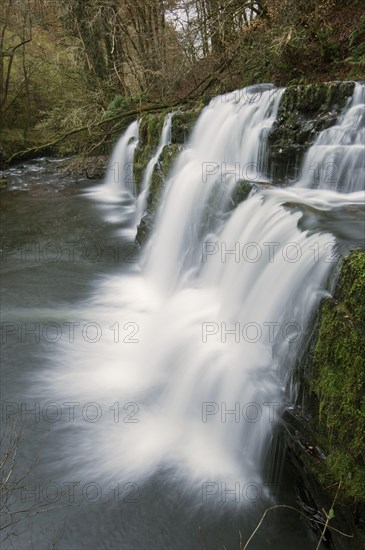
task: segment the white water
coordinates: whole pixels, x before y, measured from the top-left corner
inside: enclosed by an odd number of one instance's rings
[[[134,152],[138,142],[138,133],[139,125],[138,121],[133,121],[129,126],[125,132],[120,138],[114,148],[108,166],[103,186],[104,190],[104,196],[110,200],[120,200],[123,195],[127,194],[133,197],[135,193],[134,190],[133,167]]]
[[[165,292],[174,288],[179,277],[195,267],[200,254],[201,231],[209,205],[214,216],[219,217],[224,211],[234,188],[240,180],[262,181],[266,179],[264,171],[266,155],[267,135],[275,119],[283,90],[268,87],[258,95],[252,90],[252,101],[248,100],[250,93],[216,97],[202,113],[198,120],[188,145],[178,158],[163,198],[156,223],[156,227],[149,246],[152,251],[148,257],[146,271],[158,287]]]
[[[233,211],[229,211],[229,196],[245,169],[250,179],[265,179],[266,136],[275,118],[281,93],[268,88],[256,102],[247,101],[247,92],[238,99],[215,98],[200,116],[186,150],[180,154],[163,197],[155,229],[145,252],[143,268],[129,275],[114,275],[97,282],[93,297],[71,314],[81,323],[98,321],[103,335],[93,344],[82,339],[61,346],[50,371],[41,375],[40,386],[50,399],[99,404],[105,414],[98,423],[89,423],[79,419],[72,428],[64,427],[67,446],[61,458],[61,467],[77,473],[77,479],[121,479],[139,482],[163,468],[169,468],[169,476],[210,482],[259,481],[274,422],[285,399],[286,380],[310,317],[325,291],[336,238],[324,231],[303,231],[297,227],[304,208],[316,213],[358,207],[364,203],[364,193],[339,194],[333,191],[294,188],[264,190],[250,197]],[[113,403],[120,403],[121,414],[119,422],[115,422]],[[120,326],[119,342],[115,342],[115,322]],[[221,416],[224,407],[237,413]],[[122,421],[132,412],[134,423]],[[207,212],[214,223],[205,224]],[[202,411],[211,412],[203,422]],[[235,332],[224,335],[224,328]]]
[[[118,234],[126,238],[130,241],[134,239],[136,232],[135,214],[136,210],[136,202],[133,166],[135,150],[138,144],[139,130],[139,121],[134,121],[121,136],[115,145],[110,158],[103,183],[86,191],[87,195],[98,202],[102,210],[105,221],[120,227]]]
[[[137,225],[140,223],[147,201],[151,182],[154,169],[159,160],[161,154],[165,146],[171,143],[171,128],[173,113],[168,113],[165,118],[158,147],[154,155],[148,163],[144,173],[141,191],[137,200],[136,219]]]
[[[307,187],[336,190],[340,192],[348,192],[364,190],[365,184],[365,84],[356,83],[353,97],[348,100],[347,105],[338,120],[336,125],[321,132],[313,145],[309,150],[306,156],[302,170],[302,176],[297,184],[301,187]]]

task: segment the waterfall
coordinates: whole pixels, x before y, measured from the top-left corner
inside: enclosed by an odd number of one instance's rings
[[[336,251],[336,237],[321,224],[344,211],[349,225],[357,218],[365,200],[362,192],[338,193],[335,189],[309,189],[303,184],[285,189],[261,186],[236,208],[232,208],[231,194],[241,181],[267,182],[267,136],[276,116],[282,92],[269,85],[258,90],[253,87],[213,99],[200,115],[186,148],[179,155],[163,194],[154,230],[144,251],[142,264],[127,274],[110,275],[100,282],[91,301],[79,307],[78,319],[87,322],[97,317],[103,337],[92,344],[82,339],[62,346],[48,373],[42,375],[41,383],[48,396],[83,403],[93,401],[114,412],[109,420],[92,424],[81,421],[67,436],[70,440],[68,464],[81,478],[94,479],[98,475],[108,479],[143,480],[164,469],[173,480],[183,478],[187,483],[244,481],[261,481],[263,462],[275,421],[288,398],[286,391],[287,379],[310,318],[326,290]],[[362,131],[357,135],[363,92],[357,85],[353,98],[335,127],[321,134],[308,153],[304,166],[333,157],[319,157],[319,151],[336,149],[337,158],[346,164],[346,185],[341,191],[358,190],[360,159],[354,160]],[[119,404],[132,421],[115,421],[115,404]],[[136,124],[123,137],[123,148],[136,133]],[[116,324],[123,333],[126,338],[116,340]],[[303,219],[311,221],[310,227],[302,227]]]
[[[354,95],[348,101],[343,112],[335,125],[321,132],[315,142],[309,150],[304,161],[301,177],[297,185],[301,187],[309,187],[323,189],[330,189],[345,193],[364,190],[365,158],[365,84],[355,83]]]
[[[174,287],[180,274],[193,267],[202,237],[201,230],[209,206],[216,206],[215,217],[223,213],[233,190],[240,180],[258,181],[267,180],[265,169],[267,138],[270,129],[274,123],[283,90],[266,86],[258,88],[252,87],[213,99],[200,115],[188,145],[178,158],[162,201],[150,245],[151,252],[148,257],[146,271],[159,287],[167,291]]]
[[[137,225],[140,223],[147,201],[150,186],[154,169],[165,146],[171,143],[171,128],[173,113],[168,113],[165,118],[159,143],[155,153],[148,163],[144,173],[141,191],[138,197],[137,204],[136,215]]]
[[[138,143],[138,131],[139,125],[138,121],[133,121],[117,142],[113,150],[108,166],[103,188],[104,195],[110,200],[120,200],[123,195],[134,196],[133,162],[135,149]]]

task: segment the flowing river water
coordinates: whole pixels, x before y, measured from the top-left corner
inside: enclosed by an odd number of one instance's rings
[[[58,548],[168,549],[239,548],[239,530],[246,541],[266,507],[278,503],[296,505],[296,477],[289,463],[274,457],[274,431],[283,408],[295,404],[297,390],[292,369],[320,299],[329,293],[338,260],[352,247],[363,246],[364,87],[359,84],[335,126],[320,135],[305,157],[301,179],[291,186],[272,188],[267,168],[267,136],[273,124],[283,91],[269,86],[241,94],[215,98],[199,117],[189,141],[178,157],[166,183],[151,236],[141,251],[134,244],[135,228],[147,195],[158,150],[146,170],[141,197],[135,199],[129,170],[138,138],[138,124],[133,122],[116,147],[104,183],[59,176],[57,159],[39,159],[7,170],[2,212],[5,235],[2,247],[3,358],[2,381],[6,418],[19,414],[24,436],[18,459],[19,469],[38,462],[28,475],[20,496],[30,505],[56,507],[19,524],[19,548],[47,548],[57,536]],[[265,523],[251,543],[250,548],[313,548],[318,536],[294,513],[286,512]],[[234,209],[230,198],[243,174],[254,183],[251,195]],[[171,116],[166,119],[158,152],[169,142]]]

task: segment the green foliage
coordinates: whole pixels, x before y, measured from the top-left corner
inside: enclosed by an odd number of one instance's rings
[[[2,162],[2,161],[8,158],[17,151],[26,149],[44,144],[44,136],[42,132],[35,128],[31,128],[28,132],[26,137],[24,137],[23,129],[19,128],[2,128],[0,131],[0,167]],[[49,153],[46,149],[43,153]]]
[[[358,26],[353,30],[349,36],[349,48],[350,56],[346,60],[352,67],[351,75],[353,75],[353,78],[363,78],[365,71],[365,16],[362,16],[359,21]]]
[[[197,119],[204,105],[201,104],[194,108],[184,111],[180,111],[175,114],[173,118],[171,136],[172,143],[180,144],[181,145],[185,143],[188,138]]]
[[[334,294],[334,298],[325,300],[321,309],[319,332],[313,355],[313,376],[310,388],[319,401],[318,420],[320,442],[327,452],[327,458],[322,474],[326,481],[335,481],[342,480],[342,487],[345,495],[356,500],[364,500],[365,474],[365,360],[364,356],[365,342],[364,328],[365,324],[365,252],[357,251],[351,253],[344,261],[340,279]]]
[[[126,98],[121,95],[117,94],[109,104],[104,115],[105,118],[109,118],[114,116],[121,112],[126,111],[137,109],[140,104],[148,102],[149,98],[148,94],[144,93],[137,96],[129,98]]]
[[[60,43],[56,35],[42,26],[33,26],[32,39],[26,46],[25,53],[20,47],[15,51],[10,78],[9,93],[1,120],[3,149],[7,158],[20,151],[46,143],[56,135],[61,134],[100,119],[102,115],[105,102],[105,93],[102,89],[90,90],[85,72],[81,70],[72,44]],[[81,144],[79,136],[66,140],[56,149],[60,155],[79,152]],[[16,37],[17,23],[11,19],[5,34],[5,48],[11,48]],[[28,91],[24,83],[24,71],[28,76]],[[19,43],[19,37],[14,43]],[[7,131],[11,128],[11,134]]]
[[[163,100],[164,104],[176,104],[178,98],[204,95],[203,101],[216,94],[259,82],[272,82],[278,85],[318,83],[322,81],[364,78],[365,53],[364,44],[365,18],[361,10],[362,1],[341,3],[335,0],[316,2],[305,0],[273,0],[262,2],[256,16],[249,22],[229,19],[243,7],[235,0],[234,10],[223,10],[211,29],[211,22],[195,21],[198,33],[206,26],[206,46],[203,57],[189,54],[191,27],[178,31],[171,21],[161,19],[161,28],[139,35],[138,41],[126,22],[122,4],[105,1],[62,0],[59,4],[45,3],[43,12],[28,20],[30,40],[25,47],[16,49],[9,92],[1,122],[3,127],[23,129],[24,137],[32,127],[44,132],[44,141],[58,132],[66,132],[78,126],[86,126],[138,108],[143,103]],[[14,48],[22,34],[20,26],[23,2],[10,2],[11,10],[4,38],[5,48]],[[196,116],[183,113],[177,114],[172,143],[183,144],[190,131]],[[130,7],[138,24],[135,31],[144,27],[146,10],[163,9],[164,4],[155,0],[148,3],[137,1]],[[75,138],[62,145],[60,152],[79,152],[83,144]],[[93,139],[89,131],[88,142],[92,150],[103,139],[99,133]],[[209,32],[220,37],[220,48],[214,48]],[[5,67],[9,56],[2,56]],[[27,9],[32,10],[33,0]]]
[[[136,188],[139,193],[141,188],[144,171],[150,159],[153,155],[158,146],[160,135],[162,130],[165,113],[160,114],[150,115],[145,116],[140,120],[139,135],[139,141],[134,158],[134,175]]]
[[[361,54],[365,54],[365,16],[362,16],[359,21],[358,25],[349,36],[349,45],[352,51],[357,52]]]
[[[120,95],[116,95],[112,101],[109,104],[106,111],[105,116],[106,117],[111,117],[115,116],[118,112],[125,111],[127,111],[129,107],[129,104],[124,97]]]
[[[364,35],[364,22],[361,2],[345,3],[339,3],[334,0],[326,0],[322,2],[309,2],[305,0],[270,0],[267,4],[267,16],[257,18],[249,27],[242,30],[236,54],[230,67],[229,76],[224,75],[224,83],[227,89],[231,89],[259,82],[272,82],[278,85],[301,84],[334,80],[364,79],[363,53]]]

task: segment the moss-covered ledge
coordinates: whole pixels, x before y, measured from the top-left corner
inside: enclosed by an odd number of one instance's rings
[[[352,252],[344,259],[332,297],[322,300],[316,324],[303,364],[299,365],[299,375],[304,406],[297,406],[284,412],[282,436],[288,450],[289,460],[293,463],[300,482],[316,504],[316,509],[321,510],[323,501],[330,505],[340,481],[341,485],[335,509],[336,518],[340,521],[340,529],[353,531],[354,537],[349,547],[361,549],[365,547],[365,334],[365,252],[358,250]]]
[[[276,120],[268,138],[268,171],[274,184],[286,183],[299,176],[299,170],[305,153],[321,131],[335,124],[347,101],[353,94],[355,83],[351,81],[288,86],[281,99]],[[203,98],[202,101],[187,108],[176,111],[172,119],[171,144],[155,167],[151,189],[151,195],[141,227],[137,234],[137,239],[141,244],[153,222],[154,212],[164,184],[166,175],[174,161],[177,154],[188,140],[194,125],[204,105]],[[157,149],[164,119],[168,111],[145,115],[141,120],[139,144],[135,154],[135,175],[136,191],[140,191],[144,171],[151,157]],[[235,197],[234,203],[240,202],[239,198]]]
[[[147,198],[145,210],[137,230],[136,240],[139,245],[142,245],[146,239],[153,224],[158,207],[160,203],[160,198],[169,173],[174,162],[182,146],[175,144],[171,144],[165,146],[157,163],[154,169],[150,186],[150,190]]]
[[[330,484],[342,480],[342,494],[354,501],[365,501],[365,323],[365,251],[353,251],[344,261],[339,280],[332,298],[324,300],[321,307],[317,339],[313,348],[312,357],[313,362],[310,389],[317,401],[316,414],[314,419],[318,443],[325,450],[326,460],[320,464],[319,473],[324,483]]]
[[[187,110],[178,110],[173,115],[171,123],[171,143],[165,146],[162,152],[159,160],[154,167],[150,189],[147,199],[146,208],[137,231],[136,241],[141,245],[145,240],[152,226],[159,203],[161,194],[172,166],[177,156],[189,138],[193,127],[203,107],[203,103],[199,103]],[[148,115],[142,118],[139,131],[139,142],[135,152],[134,165],[134,175],[136,190],[137,194],[141,191],[143,175],[149,161],[157,150],[165,118],[169,110],[162,113]]]
[[[288,86],[285,90],[281,99],[276,120],[268,139],[270,159],[269,160],[271,175],[275,183],[285,183],[294,178],[298,177],[302,159],[309,146],[314,142],[319,132],[335,124],[337,119],[345,105],[348,98],[352,96],[354,88],[354,82],[350,81],[339,82],[317,83],[304,85]]]
[[[157,150],[164,122],[166,115],[172,110],[166,110],[155,114],[147,114],[141,118],[139,130],[139,141],[135,152],[134,165],[134,172],[136,191],[140,192],[143,179],[143,174],[149,161]],[[173,114],[171,125],[171,146],[184,145],[190,136],[193,127],[203,107],[203,103],[199,103],[186,110],[180,109]],[[172,147],[172,151],[176,151],[177,147]]]
[[[165,117],[167,113],[163,111],[163,113],[145,115],[141,118],[139,129],[139,141],[134,156],[134,177],[136,192],[138,195],[141,190],[143,179],[143,175],[149,161],[152,157],[157,149]]]

